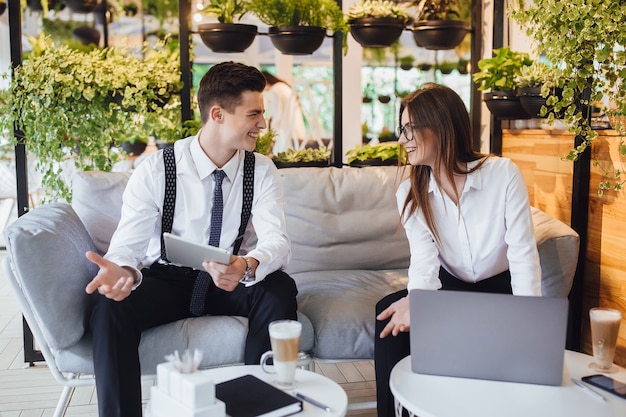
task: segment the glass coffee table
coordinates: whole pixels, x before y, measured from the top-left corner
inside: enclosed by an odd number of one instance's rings
[[[404,408],[410,416],[429,417],[552,417],[587,417],[591,416],[614,417],[626,417],[626,400],[591,386],[591,389],[605,397],[606,401],[600,400],[582,390],[571,382],[571,378],[580,379],[595,372],[587,366],[594,360],[592,356],[566,350],[562,386],[551,386],[448,377],[412,373],[410,357],[404,358],[393,368],[390,379],[390,388],[395,398],[396,416],[400,416]],[[620,368],[618,373],[609,374],[612,378],[626,383],[626,369]]]

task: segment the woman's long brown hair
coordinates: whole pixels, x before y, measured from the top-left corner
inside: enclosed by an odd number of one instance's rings
[[[403,112],[408,111],[410,124],[420,129],[429,129],[439,145],[436,150],[435,161],[435,166],[444,167],[443,171],[450,182],[454,184],[454,174],[468,174],[463,168],[467,162],[483,159],[469,173],[479,169],[489,156],[476,152],[472,148],[472,140],[469,116],[464,103],[457,93],[447,87],[433,83],[426,83],[422,87],[406,96],[401,102],[399,119],[401,124]],[[437,185],[441,188],[441,181],[439,177],[440,170],[431,171],[430,166],[424,165],[412,166],[410,172],[411,186],[402,210],[401,217],[413,215],[418,209],[422,210],[427,224],[436,241],[439,242],[439,236],[434,226],[434,219],[433,212],[428,199],[428,190],[430,175],[433,174]],[[457,202],[459,198],[458,192],[455,188]]]

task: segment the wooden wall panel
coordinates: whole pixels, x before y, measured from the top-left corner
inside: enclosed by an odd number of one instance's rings
[[[573,143],[572,136],[562,131],[526,130],[504,130],[502,141],[502,155],[513,160],[521,170],[527,185],[531,205],[540,209],[569,225],[571,216],[572,186],[572,163],[568,161],[563,161],[562,156],[566,155]]]
[[[587,311],[592,307],[599,306],[614,308],[620,310],[624,316],[621,324],[615,362],[626,367],[626,191],[609,191],[598,197],[599,183],[608,179],[606,173],[619,169],[626,172],[626,158],[618,154],[619,136],[613,131],[600,131],[592,149],[592,162],[590,183],[589,210],[583,296],[583,351],[591,355],[590,329]],[[564,131],[524,130],[503,130],[502,156],[510,157],[520,167],[528,188],[531,205],[539,208],[570,225],[572,185],[572,163],[561,160],[573,144],[573,138]]]
[[[583,312],[595,306],[614,308],[622,312],[623,318],[621,323],[615,362],[623,366],[626,365],[626,191],[605,191],[601,197],[597,193],[600,181],[609,180],[608,173],[617,170],[626,170],[626,158],[619,154],[618,147],[621,138],[613,131],[604,131],[594,142],[592,149],[592,162],[590,184],[587,256],[585,270]],[[583,326],[583,343],[585,352],[592,353],[588,317],[584,317]]]

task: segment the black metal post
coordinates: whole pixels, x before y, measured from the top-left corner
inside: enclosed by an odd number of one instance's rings
[[[470,59],[471,73],[472,74],[478,71],[478,61],[482,55],[482,33],[483,11],[483,0],[478,0],[473,2],[471,20],[471,55]],[[477,85],[470,77],[472,87],[470,91],[470,117],[472,124],[472,132],[474,151],[480,151],[481,147],[481,135],[482,93],[477,89]]]
[[[580,235],[580,245],[576,271],[569,297],[569,315],[566,347],[571,350],[582,351],[582,333],[584,278],[587,244],[588,216],[589,202],[591,155],[591,149],[588,147],[573,164],[572,192],[571,227]],[[582,99],[588,102],[591,96],[591,88],[589,87],[583,91]],[[583,144],[584,138],[577,135],[574,139],[574,147]],[[588,116],[588,123],[591,123],[591,110]],[[592,79],[587,84],[591,85]]]
[[[504,44],[504,0],[494,0],[493,27],[493,41],[492,45],[493,49],[501,48]],[[491,113],[490,134],[490,152],[497,155],[502,155],[502,122]]]
[[[192,119],[191,99],[192,77],[190,53],[190,36],[191,0],[179,0],[179,38],[180,60],[181,79],[183,83],[181,94],[181,118],[183,123],[188,120]]]
[[[23,133],[14,125],[14,135],[17,140],[15,148],[16,173],[17,213],[19,217],[27,212],[29,208],[28,191],[27,159],[23,139]],[[11,69],[13,70],[22,64],[22,21],[20,0],[8,0],[8,11]],[[35,349],[35,342],[31,330],[23,317],[24,361],[30,363],[31,367],[36,362],[44,360],[43,356],[40,351]]]
[[[333,38],[333,83],[334,105],[333,136],[333,151],[331,157],[332,166],[339,167],[343,167],[343,139],[342,130],[343,126],[342,119],[342,86],[343,50],[342,46],[343,42],[343,34],[340,32],[335,32]],[[340,10],[342,7],[342,0],[336,0]]]

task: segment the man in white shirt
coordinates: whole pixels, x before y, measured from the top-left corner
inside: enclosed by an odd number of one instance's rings
[[[266,127],[262,94],[266,78],[255,68],[232,62],[225,62],[212,67],[199,84],[198,99],[203,127],[197,135],[176,142],[172,151],[160,151],[146,158],[131,176],[124,194],[121,218],[105,257],[89,251],[86,256],[101,269],[85,289],[94,297],[90,328],[93,335],[94,363],[100,417],[142,416],[138,347],[142,330],[200,314],[246,316],[250,320],[244,358],[246,364],[258,364],[261,354],[270,349],[268,323],[280,319],[297,319],[296,287],[294,281],[281,270],[289,261],[290,245],[286,232],[283,191],[278,172],[270,159],[258,154],[245,154],[254,150],[259,131]],[[208,243],[234,251],[229,265],[205,261],[203,272],[168,263],[161,239],[164,230],[197,243]],[[235,256],[241,242],[242,212],[248,211],[258,239],[256,245],[243,256]],[[243,185],[251,170],[253,165],[253,185]],[[175,187],[166,181],[166,172],[175,177]],[[247,200],[250,210],[243,210]]]

